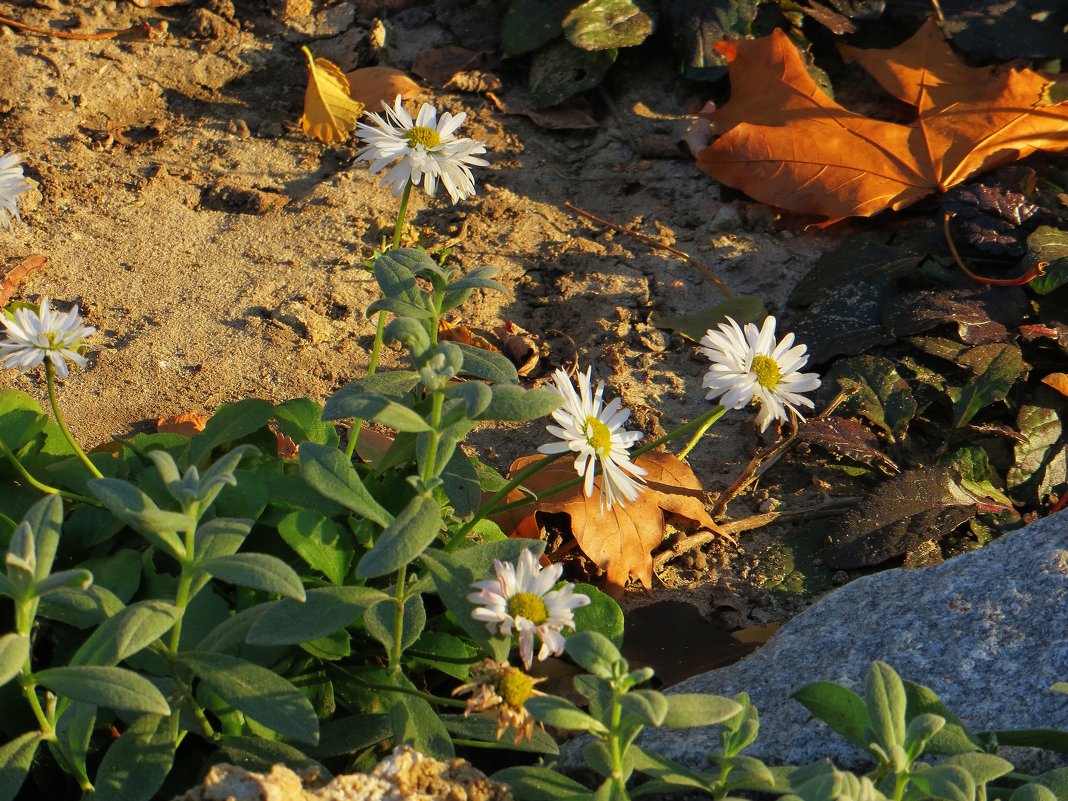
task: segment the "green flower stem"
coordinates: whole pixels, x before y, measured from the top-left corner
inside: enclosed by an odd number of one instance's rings
[[[218,736],[200,705],[190,692],[186,697],[195,719],[198,723],[200,727],[202,735],[209,740],[217,740]]]
[[[380,357],[386,320],[385,311],[379,311],[377,315],[376,330],[369,361],[367,375],[371,376],[375,375]],[[409,180],[404,189],[400,204],[392,242],[392,248],[397,249],[400,245],[409,198],[413,183]],[[356,418],[350,431],[345,454],[351,460],[354,454],[360,432],[364,421]]]
[[[184,614],[191,599],[190,595],[193,578],[190,570],[195,558],[195,535],[196,521],[199,517],[199,504],[194,503],[185,511],[191,518],[190,526],[185,530],[185,542],[186,556],[182,563],[175,596],[175,605],[179,611],[179,616],[171,630],[168,648],[168,652],[173,658],[178,652]]]
[[[699,417],[634,450],[631,454],[631,458],[634,459],[667,443],[695,429],[701,429],[701,435],[717,420],[725,413],[726,409],[722,405],[717,405]]]
[[[718,405],[708,412],[698,420],[704,421],[697,429],[694,435],[684,448],[676,455],[680,460],[685,461],[688,455],[708,430],[727,410],[723,407]]]
[[[399,248],[404,226],[405,217],[413,184],[410,178],[403,191],[398,211],[398,214],[393,237],[392,246],[394,249]]]
[[[97,500],[56,488],[38,481],[25,467],[14,453],[4,442],[0,439],[0,451],[13,465],[21,477],[31,486],[44,494],[57,494],[64,498],[93,505],[100,506]]]
[[[909,780],[907,773],[895,773],[895,783],[892,797],[894,801],[900,801],[904,796]]]
[[[376,374],[378,362],[380,357],[386,319],[384,311],[379,311],[377,316],[376,331],[369,362],[367,375],[372,376]],[[364,420],[358,418],[353,420],[345,452],[348,459],[352,460]]]
[[[392,645],[389,655],[389,668],[392,673],[400,673],[404,626],[404,613],[406,598],[405,593],[406,571],[407,565],[403,565],[398,569],[394,597],[395,608],[394,636]]]
[[[344,671],[346,677],[371,690],[407,694],[420,698],[434,704],[448,707],[466,709],[466,702],[456,699],[437,696],[412,688],[389,685],[368,681],[348,671]]]
[[[49,399],[53,413],[62,433],[77,455],[86,466],[95,478],[103,478],[102,474],[91,461],[75,440],[61,414],[55,391],[55,368],[50,360],[45,360],[46,372],[46,381]]]
[[[497,508],[498,504],[532,475],[544,468],[565,454],[561,453],[546,456],[525,468],[480,506],[471,519],[460,527],[444,546],[445,551],[450,552],[454,550],[479,521],[486,518],[490,515],[507,507]]]
[[[611,762],[611,778],[616,787],[617,793],[617,798],[625,799],[629,798],[626,788],[626,782],[623,769],[623,755],[620,745],[619,736],[622,714],[622,707],[620,701],[620,692],[613,686],[613,693],[611,721],[607,737],[607,745]]]

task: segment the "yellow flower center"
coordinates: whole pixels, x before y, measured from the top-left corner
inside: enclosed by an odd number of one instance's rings
[[[610,431],[606,425],[596,417],[590,416],[586,419],[585,431],[588,443],[592,445],[598,456],[605,457],[610,453],[612,444],[611,440],[612,436]]]
[[[781,373],[777,362],[772,358],[762,354],[757,354],[753,359],[751,371],[756,374],[758,383],[767,390],[772,391],[776,388],[781,378]]]
[[[506,705],[519,708],[533,695],[534,679],[515,667],[509,667],[498,679],[495,685],[495,690]]]
[[[431,150],[436,147],[441,143],[441,138],[437,131],[431,128],[424,126],[415,126],[407,130],[404,136],[408,143],[409,147],[413,149],[417,146],[421,146],[427,150]]]
[[[548,620],[548,610],[541,597],[533,593],[521,592],[508,599],[508,611],[514,617],[524,617],[536,625],[540,625]]]

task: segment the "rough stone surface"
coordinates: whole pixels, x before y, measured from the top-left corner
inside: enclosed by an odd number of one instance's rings
[[[202,783],[173,801],[513,801],[508,788],[491,780],[460,758],[444,762],[426,757],[407,747],[399,747],[368,774],[347,774],[325,782],[313,771],[295,772],[279,763],[263,774],[223,763],[213,766]]]
[[[775,764],[804,764],[827,756],[843,767],[865,767],[871,760],[817,720],[791,694],[810,681],[835,681],[863,695],[863,680],[872,660],[887,661],[904,678],[931,687],[971,730],[1035,728],[1068,729],[1068,698],[1048,691],[1053,682],[1068,680],[1068,511],[1012,532],[986,547],[931,568],[888,571],[859,579],[821,599],[781,629],[763,648],[737,664],[693,677],[668,691],[703,692],[730,696],[745,690],[760,713],[760,737],[747,753]],[[646,731],[638,743],[694,767],[705,767],[707,753],[720,747],[718,726],[695,729]],[[1024,771],[1037,772],[1056,766],[1050,753],[1026,749],[1003,749],[1002,754]]]

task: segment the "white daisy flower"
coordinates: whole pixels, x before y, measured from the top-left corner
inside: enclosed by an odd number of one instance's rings
[[[490,632],[508,636],[517,630],[519,637],[520,657],[527,668],[532,664],[534,636],[542,640],[537,659],[544,660],[550,655],[561,655],[565,642],[560,630],[566,628],[575,629],[572,609],[590,604],[589,596],[573,592],[573,583],[568,583],[556,590],[552,589],[562,576],[563,567],[557,564],[542,568],[533,552],[528,549],[521,553],[515,565],[494,560],[496,579],[476,582],[472,585],[480,591],[467,595],[468,600],[477,607],[471,613],[473,619],[485,622]]]
[[[4,326],[6,337],[0,341],[0,364],[8,368],[16,368],[23,372],[42,363],[46,357],[51,361],[57,376],[65,378],[69,373],[67,358],[84,369],[88,363],[79,351],[83,346],[83,340],[94,333],[97,329],[83,325],[77,304],[65,314],[52,311],[50,301],[46,298],[41,302],[39,312],[29,308],[19,308],[12,314],[0,312],[0,323]]]
[[[647,471],[630,461],[628,449],[642,437],[642,433],[626,431],[623,427],[631,412],[621,408],[621,401],[618,397],[605,406],[602,397],[605,383],[599,381],[595,390],[591,388],[591,368],[578,376],[579,392],[576,392],[568,375],[560,368],[554,372],[553,379],[565,403],[551,415],[560,426],[547,425],[547,430],[562,441],[540,446],[539,453],[556,454],[572,451],[578,453],[574,465],[576,472],[584,478],[584,492],[587,497],[592,497],[598,465],[600,469],[601,509],[611,509],[613,505],[634,501],[643,489],[640,482]]]
[[[801,417],[798,406],[814,408],[814,402],[798,393],[815,390],[821,383],[818,374],[798,372],[808,361],[806,345],[794,345],[794,334],[789,332],[779,343],[775,339],[776,318],[768,315],[760,329],[748,322],[743,330],[736,321],[728,317],[727,322],[719,325],[719,331],[708,330],[702,339],[699,351],[711,360],[712,364],[701,384],[709,390],[705,398],[718,400],[725,408],[740,409],[752,401],[761,405],[755,422],[764,432],[772,420],[787,421],[787,410]]]
[[[10,228],[13,220],[19,220],[17,200],[18,196],[29,190],[30,186],[24,177],[19,155],[12,153],[8,153],[0,157],[0,228]]]
[[[401,95],[397,95],[393,108],[383,103],[385,116],[367,112],[375,124],[357,123],[357,136],[367,145],[357,152],[357,160],[370,161],[370,173],[377,173],[396,159],[401,158],[384,176],[382,185],[392,185],[392,194],[400,196],[409,180],[415,185],[423,185],[427,194],[434,196],[439,178],[454,203],[476,193],[471,166],[486,166],[489,162],[476,156],[486,152],[484,143],[469,138],[455,137],[454,133],[466,118],[465,112],[455,115],[445,111],[439,118],[436,109],[429,104],[423,104],[415,121],[404,108]]]

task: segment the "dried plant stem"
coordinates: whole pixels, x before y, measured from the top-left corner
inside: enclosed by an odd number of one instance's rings
[[[55,38],[90,41],[111,39],[125,34],[140,33],[147,36],[151,36],[151,28],[147,23],[143,22],[125,29],[106,31],[95,33],[85,33],[71,32],[38,27],[9,18],[0,15],[0,25],[5,25],[14,29],[36,34]]]
[[[856,505],[861,499],[857,497],[830,498],[825,502],[808,508],[769,512],[722,524],[721,528],[722,534],[710,531],[702,531],[677,541],[670,550],[662,552],[654,558],[654,570],[659,570],[667,563],[686,553],[724,536],[733,539],[733,535],[759,528],[774,522],[788,522],[813,519],[839,515]]]
[[[1021,286],[1040,276],[1044,275],[1045,269],[1049,263],[1041,260],[1031,267],[1022,275],[1016,278],[1008,279],[996,279],[980,276],[969,270],[960,255],[951,234],[950,227],[950,220],[954,214],[946,212],[943,216],[943,229],[946,241],[952,256],[959,269],[972,280],[983,284],[995,286]]]
[[[563,205],[570,210],[592,221],[610,228],[618,232],[632,237],[652,247],[664,250],[679,258],[694,268],[706,278],[713,282],[727,300],[733,297],[733,293],[724,283],[702,264],[688,254],[655,238],[636,231],[631,228],[610,222],[574,205],[568,201],[564,201]]]
[[[735,480],[718,496],[711,512],[712,519],[716,519],[722,516],[728,503],[748,487],[780,459],[796,441],[798,432],[796,417],[790,417],[794,428],[789,435],[766,448],[759,450]],[[852,392],[844,390],[837,394],[824,410],[817,415],[815,419],[826,419]]]

